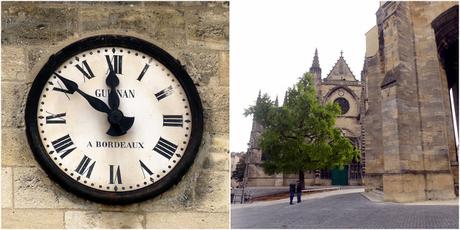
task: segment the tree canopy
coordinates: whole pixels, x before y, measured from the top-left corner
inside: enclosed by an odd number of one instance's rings
[[[266,156],[266,160],[262,162],[262,166],[267,174],[281,173],[297,173],[304,170],[329,169],[337,167],[342,168],[354,159],[358,160],[359,156],[359,151],[354,149],[348,138],[344,137],[339,129],[334,127],[336,118],[340,113],[340,108],[339,104],[327,103],[323,106],[318,100],[311,74],[305,73],[296,84],[287,90],[283,105],[279,106],[266,94],[258,97],[256,104],[246,109],[245,115],[252,115],[256,122],[263,126],[263,131],[258,141],[259,145]]]

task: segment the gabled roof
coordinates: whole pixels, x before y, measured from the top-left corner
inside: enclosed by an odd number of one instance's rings
[[[353,81],[357,81],[357,80],[351,71],[349,67],[343,57],[341,51],[341,55],[334,66],[330,72],[324,80],[326,81],[331,80],[338,80]]]

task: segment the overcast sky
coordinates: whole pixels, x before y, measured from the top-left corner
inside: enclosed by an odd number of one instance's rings
[[[255,103],[259,90],[270,95],[273,99],[278,95],[281,104],[285,90],[294,84],[303,73],[308,71],[312,63],[315,48],[318,48],[320,66],[322,70],[322,77],[325,78],[339,58],[341,49],[346,61],[356,78],[360,80],[360,73],[363,67],[365,52],[365,33],[371,29],[376,23],[375,14],[379,6],[379,2],[373,0],[357,1],[320,1],[286,0],[280,1],[232,0],[230,6],[230,148],[232,152],[246,151],[252,124],[252,117],[243,117],[244,109]]]

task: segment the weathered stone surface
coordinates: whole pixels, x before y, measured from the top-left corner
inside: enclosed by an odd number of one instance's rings
[[[36,167],[17,167],[13,169],[14,175],[13,179],[14,189],[14,200],[15,208],[55,208],[78,209],[83,209],[115,211],[133,211],[138,209],[139,204],[126,205],[122,206],[118,205],[105,205],[92,202],[78,197],[64,190],[56,183],[50,180],[50,178],[40,169]]]
[[[204,115],[207,122],[205,122],[205,131],[212,132],[210,133],[227,134],[229,131],[229,115],[228,111],[229,105],[229,96],[228,98],[229,91],[227,87],[208,86],[210,87],[199,87],[198,90],[202,96],[202,100],[204,111]]]
[[[211,139],[211,147],[210,151],[213,152],[229,152],[229,139],[227,134],[217,135],[213,135]]]
[[[2,127],[24,127],[24,115],[25,105],[27,97],[27,93],[30,86],[30,84],[18,83],[2,82],[1,103],[2,101]]]
[[[38,66],[38,64],[44,64],[48,57],[45,55],[50,55],[50,52],[48,47],[42,47],[38,46],[40,47],[35,47],[27,51],[27,57],[28,67],[31,72],[32,73],[38,73],[39,70],[43,67],[42,65]],[[33,74],[29,74],[29,77],[25,80],[28,82],[32,82],[36,78]]]
[[[202,50],[197,51],[193,50],[184,50],[178,55],[180,55],[179,59],[183,62],[182,64],[186,66],[186,70],[191,77],[195,84],[202,86],[206,86],[209,82],[211,78],[218,77],[219,69],[219,56],[217,52],[208,51]]]
[[[404,202],[427,199],[451,199],[454,190],[451,182],[458,183],[457,173],[444,173],[451,167],[449,159],[452,149],[452,137],[447,130],[453,130],[452,125],[446,121],[450,112],[444,108],[449,108],[447,84],[443,83],[445,69],[440,63],[437,47],[437,42],[432,23],[440,14],[458,3],[438,2],[423,3],[419,2],[387,2],[380,7],[377,13],[378,30],[379,40],[378,54],[367,59],[364,72],[367,79],[368,107],[365,118],[366,138],[366,172],[377,174],[402,172],[397,175],[383,175],[383,188],[386,200],[391,201]],[[382,77],[391,75],[397,83],[388,88],[375,87],[382,82]]]
[[[81,27],[82,31],[93,31],[107,29],[118,29],[121,33],[131,31],[148,35],[151,40],[157,45],[163,48],[167,48],[171,49],[178,48],[184,48],[185,44],[185,25],[183,13],[178,10],[167,8],[130,7],[130,11],[125,8],[115,8],[108,6],[96,7],[87,7],[82,7],[79,13],[79,17],[81,21]],[[101,12],[101,8],[106,9]]]
[[[229,18],[228,10],[223,8],[214,8],[206,11],[200,10],[189,10],[185,12],[185,16],[187,24],[187,33],[188,43],[199,46],[214,49],[228,50],[228,45],[227,41],[229,37],[229,29],[228,16]]]
[[[74,7],[61,7],[57,8],[45,7],[39,7],[33,3],[24,3],[20,4],[12,3],[2,3],[2,45],[10,44],[17,45],[42,44],[55,42],[72,35],[77,29],[77,9]]]
[[[210,169],[214,171],[224,171],[228,172],[229,166],[228,152],[211,152],[207,158],[205,160],[203,167],[205,169]]]
[[[217,172],[213,171],[205,172],[201,173],[197,179],[197,184],[195,189],[196,197],[198,204],[197,210],[202,211],[215,212],[219,212],[223,210],[228,210],[228,203],[229,195],[228,197],[229,179],[228,170],[226,171]],[[221,202],[226,201],[228,202]]]
[[[1,54],[2,78],[3,81],[21,81],[25,79],[26,71],[26,66],[25,64],[26,60],[26,56],[23,47],[3,46]]]
[[[219,86],[229,86],[229,53],[227,52],[221,52],[220,55],[219,62],[220,66],[219,77]]]
[[[229,224],[228,213],[217,213],[195,212],[178,212],[174,213],[166,212],[154,212],[146,214],[146,228],[183,228],[187,229],[200,228],[229,228]]]
[[[138,213],[124,212],[111,212],[89,211],[65,211],[65,228],[71,229],[82,228],[109,228],[113,229],[120,228],[143,228],[144,216]]]
[[[8,167],[2,167],[1,180],[1,191],[2,195],[1,196],[2,208],[12,208],[13,206],[13,197],[12,172],[12,168]]]
[[[50,180],[44,172],[35,167],[25,168],[27,167],[18,167],[13,169],[14,175],[14,202],[16,208],[83,208],[81,209],[90,208],[89,203],[66,192],[55,183]]]
[[[24,128],[18,128],[20,129],[12,128],[2,128],[2,144],[1,148],[2,156],[2,165],[7,166],[36,166],[37,164],[33,157],[33,155],[30,149],[26,136],[26,132]]]
[[[64,210],[48,209],[42,210],[36,209],[2,209],[2,228],[7,228],[24,229],[28,228],[35,229],[60,229],[64,228]]]

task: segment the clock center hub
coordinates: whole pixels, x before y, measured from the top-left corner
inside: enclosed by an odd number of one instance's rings
[[[123,113],[119,110],[114,110],[110,112],[108,118],[109,122],[112,123],[118,124],[121,120],[123,117]]]

